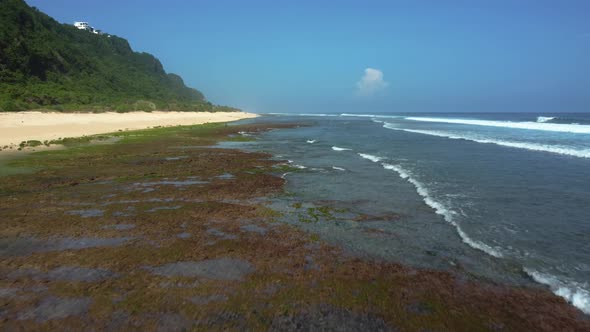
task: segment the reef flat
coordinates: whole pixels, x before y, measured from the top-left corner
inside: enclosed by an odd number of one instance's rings
[[[240,125],[209,124],[114,133],[111,144],[75,144],[65,149],[35,153],[10,161],[6,167],[27,169],[29,173],[0,177],[0,330],[94,329],[99,330],[301,330],[324,329],[415,331],[524,331],[589,330],[590,323],[581,313],[547,290],[509,287],[446,272],[418,269],[351,256],[338,247],[326,244],[315,235],[279,221],[281,212],[270,209],[266,202],[283,196],[285,161],[273,159],[270,154],[249,152],[217,146],[218,141],[254,141],[256,132],[285,127],[260,124]],[[333,213],[326,208],[317,208],[303,221],[328,217]],[[357,223],[367,218],[356,216]]]

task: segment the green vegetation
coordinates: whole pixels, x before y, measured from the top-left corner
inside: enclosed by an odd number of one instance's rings
[[[36,140],[28,140],[30,141],[25,141],[21,142],[19,146],[20,148],[27,147],[35,147],[43,145],[44,144],[40,141]]]
[[[134,52],[127,41],[116,36],[98,35],[58,22],[35,8],[31,8],[22,0],[0,0],[0,111],[8,112],[35,109],[45,109],[59,111],[83,111],[90,112],[113,111],[121,112],[162,110],[179,111],[236,111],[234,108],[212,105],[198,90],[187,87],[178,75],[166,73],[160,61],[150,54]]]
[[[288,164],[278,164],[273,167],[273,171],[277,173],[289,173],[298,172],[302,170],[302,169],[292,166]]]
[[[334,208],[327,206],[319,206],[315,207],[309,207],[303,212],[297,212],[296,214],[298,222],[309,223],[316,223],[322,221],[333,221],[338,219],[337,214],[342,214],[347,212],[347,209],[342,209]],[[300,202],[292,204],[292,207],[296,209],[301,209],[303,206]]]

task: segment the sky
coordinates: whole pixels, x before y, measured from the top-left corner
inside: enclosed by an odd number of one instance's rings
[[[96,28],[128,39],[134,50],[151,53],[160,59],[167,71],[181,75],[187,84],[200,90],[214,103],[235,106],[252,112],[350,112],[363,113],[386,112],[519,112],[590,112],[590,0],[446,0],[385,1],[259,0],[241,1],[216,0],[200,1],[178,0],[157,1],[147,0],[27,0],[28,4],[36,7],[61,22],[87,21]]]

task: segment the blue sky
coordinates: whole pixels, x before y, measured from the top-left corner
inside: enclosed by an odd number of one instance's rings
[[[255,112],[313,112],[496,111],[590,111],[590,1],[499,0],[399,1],[258,1],[118,0],[85,1],[81,0],[27,0],[28,4],[36,7],[65,24],[84,19],[97,28],[128,39],[135,50],[152,53],[161,60],[167,71],[180,74],[189,85],[203,91],[211,102],[236,106]]]

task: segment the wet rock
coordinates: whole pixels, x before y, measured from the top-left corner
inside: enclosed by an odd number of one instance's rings
[[[106,328],[107,331],[119,331],[124,330],[124,326],[126,325],[130,318],[129,314],[126,313],[121,311],[115,311],[111,316],[110,322],[109,323]]]
[[[150,213],[153,212],[168,210],[176,210],[181,208],[183,206],[180,205],[176,206],[167,206],[155,207],[151,209],[145,211]]]
[[[381,228],[367,228],[363,229],[363,232],[373,237],[390,237],[395,235],[395,234],[389,231],[385,230]]]
[[[115,217],[128,217],[133,216],[133,214],[117,211],[115,212],[113,212],[112,216]]]
[[[190,298],[190,301],[198,305],[204,305],[208,304],[212,302],[224,302],[228,300],[227,296],[220,294],[215,294],[217,295],[203,296],[195,296]]]
[[[186,159],[189,157],[187,156],[177,156],[175,157],[166,157],[165,160],[168,161],[177,161],[182,159]]]
[[[208,181],[194,180],[190,179],[192,180],[178,180],[174,181],[170,180],[166,180],[153,182],[138,183],[134,183],[133,185],[139,187],[150,187],[164,185],[170,185],[175,187],[179,187],[195,185],[201,185],[210,183]]]
[[[80,282],[94,282],[101,281],[106,279],[118,277],[118,274],[108,270],[104,269],[98,269],[79,267],[67,266],[57,268],[51,271],[47,274],[47,278],[51,280],[67,281]]]
[[[221,258],[219,259],[212,259],[195,262],[183,262],[173,263],[151,268],[152,273],[163,276],[176,277],[202,277],[217,280],[240,280],[245,276],[253,272],[254,268],[248,261],[234,258]]]
[[[44,286],[35,286],[27,288],[27,292],[28,291],[35,293],[43,293],[47,291],[48,291],[48,287]]]
[[[226,239],[230,240],[237,239],[237,236],[232,234],[228,234],[221,231],[215,228],[214,228],[207,229],[206,233],[213,235],[222,239]]]
[[[118,246],[124,244],[124,243],[133,239],[132,237],[122,237],[118,238],[66,238],[58,240],[57,243],[56,250],[84,249],[88,248],[99,247],[107,247]]]
[[[77,210],[67,211],[67,214],[72,215],[77,215],[83,218],[100,217],[104,216],[104,210],[94,209],[88,209],[86,210]]]
[[[20,289],[14,288],[0,288],[0,298],[10,298],[14,297],[19,290]]]
[[[162,288],[194,288],[198,287],[202,285],[202,282],[198,281],[188,282],[174,282],[166,281],[164,282],[160,282],[159,286]]]
[[[206,330],[230,330],[243,331],[247,330],[247,326],[246,319],[241,315],[237,313],[229,311],[223,311],[215,314],[209,315],[205,318],[198,321],[198,327],[205,327]]]
[[[277,293],[283,287],[279,284],[273,283],[275,284],[272,284],[263,289],[263,293],[269,296],[271,296]]]
[[[56,251],[73,250],[77,250],[96,247],[110,247],[119,246],[133,239],[132,237],[122,237],[118,238],[62,238],[43,240],[32,238],[8,238],[0,239],[0,256],[18,256],[29,255],[34,253]]]
[[[264,235],[267,233],[267,229],[257,225],[252,224],[248,225],[242,226],[239,228],[243,231],[257,233],[263,235]]]
[[[135,225],[133,224],[117,224],[115,225],[107,225],[102,227],[102,229],[109,230],[115,230],[122,231],[129,230],[135,228]]]
[[[71,266],[63,266],[47,272],[44,272],[38,269],[31,268],[19,269],[2,276],[7,279],[13,279],[30,278],[36,280],[70,281],[75,282],[95,282],[118,277],[118,274],[105,269],[77,267]],[[26,290],[40,292],[47,290],[47,287],[40,286]]]
[[[326,305],[321,306],[307,310],[295,315],[278,316],[274,318],[269,330],[272,331],[366,331],[397,331],[390,327],[381,319],[370,313],[358,313]]]
[[[118,238],[66,238],[58,240],[55,245],[55,250],[69,250],[73,249],[75,250],[98,247],[113,247],[121,245],[128,241],[135,239],[131,237],[120,237]]]
[[[216,177],[216,178],[226,180],[234,179],[236,177],[232,174],[228,173],[224,173],[224,174],[217,176]]]
[[[433,256],[434,257],[438,255],[437,252],[431,250],[427,250],[425,251],[424,252],[424,253],[430,256]]]
[[[305,257],[305,261],[304,270],[306,271],[315,270],[319,270],[319,266],[316,265],[314,260],[312,256],[308,255]]]
[[[308,243],[304,245],[304,248],[313,251],[319,250],[321,249],[321,245],[319,243],[315,242],[311,243]]]
[[[123,204],[133,204],[145,202],[150,202],[156,199],[148,199],[146,200],[127,200],[111,201],[105,202],[100,205],[103,206],[107,206]],[[126,210],[133,211],[131,210],[135,210],[136,209],[132,206],[128,206]]]
[[[42,278],[43,272],[38,269],[32,268],[21,268],[23,269],[18,269],[10,272],[5,275],[3,273],[2,278],[11,279],[18,279],[25,278],[40,279]]]
[[[507,330],[505,324],[497,322],[492,322],[487,324],[489,329],[496,332],[505,331]]]
[[[71,298],[49,297],[41,301],[41,302],[37,307],[22,313],[18,317],[19,320],[35,320],[39,322],[43,322],[48,320],[65,318],[71,316],[81,315],[87,312],[92,302],[90,298],[85,297],[79,298]]]
[[[192,235],[192,234],[185,232],[177,234],[177,237],[181,239],[187,239],[191,237]]]
[[[433,313],[434,312],[434,308],[430,304],[422,302],[417,302],[406,306],[406,311],[407,311],[414,314],[421,315],[428,315]]]
[[[116,211],[112,213],[112,216],[117,217],[125,217],[134,216],[135,211],[135,207],[131,206],[128,206],[125,210],[121,211]],[[106,203],[102,205],[104,206],[107,205],[111,205]]]
[[[356,218],[351,219],[356,222],[378,221],[393,221],[401,219],[401,215],[393,213],[389,213],[391,214],[376,215],[360,214],[355,217]]]
[[[194,321],[190,320],[183,316],[179,314],[168,313],[162,315],[159,319],[157,324],[156,331],[161,331],[165,332],[172,331],[186,331],[192,328],[195,323]]]

